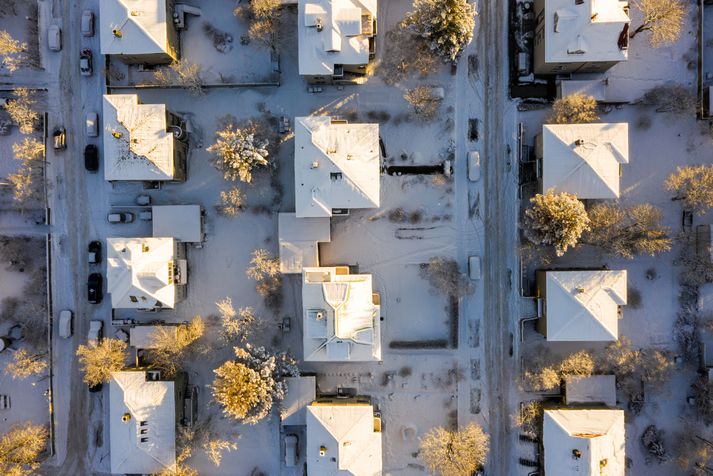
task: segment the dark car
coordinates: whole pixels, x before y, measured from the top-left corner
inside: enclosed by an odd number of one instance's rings
[[[103,278],[101,274],[97,273],[91,273],[88,278],[88,299],[89,303],[96,304],[101,303],[103,297],[102,290]]]
[[[102,246],[100,241],[91,241],[88,246],[88,264],[97,264],[101,263],[102,257]]]
[[[84,156],[85,168],[87,171],[96,172],[99,167],[98,150],[96,145],[92,144],[88,144],[85,148],[84,152]]]
[[[80,74],[83,76],[89,76],[93,73],[92,60],[92,51],[89,49],[83,49],[80,53],[80,59],[79,63],[80,69]]]

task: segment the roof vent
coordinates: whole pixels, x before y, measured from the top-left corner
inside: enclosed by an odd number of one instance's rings
[[[311,169],[315,169],[319,167],[319,162],[317,161],[313,161],[311,164]]]
[[[320,445],[319,454],[322,458],[323,457],[326,455],[326,448],[323,444],[321,447]]]
[[[141,16],[142,14],[142,12],[138,10],[131,10],[130,15],[133,16]]]
[[[575,292],[578,294],[581,294],[586,292],[586,290],[585,288],[580,286],[575,288]]]
[[[323,31],[324,27],[323,21],[321,17],[318,17],[315,22],[315,26],[317,31],[319,32]]]
[[[577,459],[581,458],[582,454],[580,450],[578,449],[573,449],[572,452],[573,457],[576,459]]]
[[[121,139],[123,136],[123,134],[121,132],[117,131],[113,131],[111,135],[115,138],[117,139]]]
[[[578,139],[576,140],[575,141],[575,145],[578,146],[583,146],[585,142],[584,139]]]
[[[118,38],[122,38],[123,34],[121,30],[117,28],[111,30],[114,37]]]
[[[124,413],[121,418],[122,420],[122,422],[127,423],[131,420],[131,416],[130,413],[126,412],[128,413]]]

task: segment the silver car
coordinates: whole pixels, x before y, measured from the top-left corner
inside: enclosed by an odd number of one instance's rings
[[[98,137],[98,114],[95,112],[88,112],[86,115],[86,123],[85,121],[86,129],[86,133],[88,137]]]
[[[61,30],[58,25],[54,24],[48,27],[47,34],[48,48],[52,51],[61,51]]]

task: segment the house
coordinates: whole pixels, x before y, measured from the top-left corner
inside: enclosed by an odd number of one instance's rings
[[[174,0],[102,0],[100,4],[99,25],[100,49],[102,55],[112,55],[127,63],[145,63],[156,64],[169,63],[179,58],[179,37],[173,21],[173,14]]]
[[[368,274],[350,274],[348,266],[332,267],[304,268],[302,293],[304,326],[303,339],[305,361],[323,361],[344,362],[381,361],[380,306],[380,296],[373,292],[372,276]]]
[[[628,123],[593,123],[589,124],[543,124],[542,133],[536,136],[535,147],[535,154],[537,161],[540,193],[550,190],[572,193],[581,199],[617,199],[620,194],[620,184],[621,166],[629,162]]]
[[[186,161],[188,149],[183,119],[167,110],[165,104],[140,104],[136,94],[103,95],[103,116],[104,172],[106,181],[152,181],[163,182],[170,181],[181,182],[186,180]]]
[[[200,205],[165,205],[157,206],[151,206],[152,214],[153,237],[172,237],[181,242],[186,243],[202,243],[205,237],[204,230],[204,211]]]
[[[301,274],[304,267],[319,267],[319,252],[318,243],[331,241],[330,224],[330,219],[326,217],[304,218],[297,218],[295,213],[278,213],[278,222],[279,249],[280,271],[287,274]]]
[[[352,124],[325,116],[312,116],[295,118],[295,202],[296,217],[329,217],[336,213],[346,213],[347,209],[376,208],[380,207],[380,177],[381,169],[378,124]]]
[[[176,465],[176,422],[181,419],[182,406],[176,402],[182,402],[185,384],[181,376],[175,381],[159,380],[156,371],[136,370],[112,372],[109,388],[110,469],[112,474],[158,474],[165,469],[174,470]]]
[[[621,307],[627,303],[627,270],[571,270],[569,271],[537,271],[536,275],[539,299],[542,307],[541,317],[537,322],[538,331],[542,333],[548,341],[575,341],[579,342],[600,341],[616,341],[618,337],[618,321]]]
[[[347,399],[335,398],[322,398],[307,406],[306,419],[306,459],[307,473],[311,476],[329,476],[339,474],[358,476],[380,476],[382,472],[382,447],[381,420],[368,399],[361,397]]]
[[[159,310],[165,308],[172,308],[185,297],[187,281],[187,265],[185,245],[171,237],[153,237],[149,238],[107,238],[107,290],[111,295],[112,308],[151,310]]]
[[[616,406],[616,377],[613,375],[596,375],[586,376],[568,375],[563,378],[565,386],[565,404],[569,406],[572,405],[602,405],[608,407],[612,407]]]
[[[543,417],[544,476],[625,476],[625,428],[624,411],[619,409],[582,409],[563,408],[559,409],[545,409]]]
[[[621,0],[535,0],[535,16],[537,20],[534,43],[534,72],[541,75],[575,73],[589,73],[604,72],[619,62],[628,60],[629,25],[630,23],[628,2]]]
[[[305,76],[308,81],[318,83],[355,79],[366,74],[368,64],[375,56],[375,45],[377,29],[377,0],[298,0],[298,42],[299,74]]]
[[[156,341],[156,335],[159,330],[166,332],[168,336],[172,336],[175,340],[177,336],[178,326],[174,325],[139,325],[137,326],[132,326],[129,330],[129,346],[139,349],[153,349],[158,348]]]

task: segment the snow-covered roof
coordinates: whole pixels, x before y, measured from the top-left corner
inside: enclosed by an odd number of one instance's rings
[[[174,308],[176,301],[176,284],[185,282],[186,274],[186,261],[181,259],[176,259],[176,241],[170,237],[158,238],[107,238],[107,284],[113,308],[125,308],[148,309],[156,307]]]
[[[629,162],[628,123],[596,123],[592,124],[549,124],[543,126],[542,141],[543,167],[542,174],[542,190],[554,189],[559,192],[566,192],[574,194],[583,199],[613,199],[619,197],[619,188],[620,165]]]
[[[305,361],[381,361],[380,306],[374,297],[371,274],[348,274],[348,268],[343,267],[304,268],[302,293],[303,299],[304,328],[303,337]]]
[[[167,181],[174,179],[174,135],[167,130],[167,113],[165,104],[139,104],[137,94],[114,94],[103,96],[103,132],[105,179],[109,181],[120,180],[143,181]]]
[[[567,405],[576,404],[602,404],[612,407],[616,406],[616,380],[614,375],[603,375],[581,376],[572,375],[564,377],[565,387],[565,402]]]
[[[564,409],[545,410],[543,426],[544,460],[544,469],[547,476],[567,475],[590,476],[625,476],[625,423],[623,410],[615,409]]]
[[[306,409],[316,398],[316,376],[301,376],[299,377],[289,377],[285,378],[285,382],[287,389],[286,397],[280,402],[280,416],[282,425],[306,425]]]
[[[169,55],[168,46],[168,28],[166,15],[167,11],[166,0],[102,0],[100,4],[99,25],[100,46],[102,55],[132,55],[165,53]]]
[[[378,208],[380,204],[380,177],[379,128],[378,124],[350,124],[343,122],[333,122],[329,116],[312,116],[308,117],[297,117],[295,121],[295,187],[296,201],[295,208],[297,217],[328,217],[332,215],[332,209],[339,208],[355,209],[360,208]]]
[[[170,325],[169,326],[145,325],[140,325],[138,326],[134,326],[129,329],[129,345],[138,349],[149,349],[156,348],[155,334],[160,328],[176,337],[178,327]]]
[[[579,4],[573,0],[545,0],[544,12],[545,18],[545,55],[544,59],[546,63],[614,62],[627,60],[628,56],[626,47],[620,48],[620,36],[624,46],[628,45],[626,34],[630,20],[626,10],[629,2],[617,0],[583,0]]]
[[[165,468],[174,468],[176,461],[175,439],[176,409],[174,382],[168,381],[146,381],[146,371],[122,371],[111,373],[109,410],[110,418],[110,457],[112,474],[158,474]]]
[[[203,242],[203,235],[201,209],[200,205],[165,205],[165,206],[152,206],[152,224],[154,237],[172,237],[182,242]]]
[[[301,273],[304,267],[314,267],[319,266],[318,242],[331,242],[330,221],[328,217],[306,218],[297,218],[295,213],[278,213],[278,222],[280,269],[281,273]]]
[[[369,38],[374,35],[373,22],[377,13],[377,0],[298,0],[298,19],[299,73],[303,75],[333,75],[335,65],[366,65],[369,61]]]
[[[548,341],[614,341],[618,339],[618,307],[627,303],[627,270],[595,270],[593,271],[546,271],[546,336]]]
[[[307,469],[310,475],[320,476],[335,475],[376,476],[382,474],[382,439],[380,431],[375,431],[374,410],[370,404],[333,404],[315,403],[307,407],[307,440],[306,451]]]

